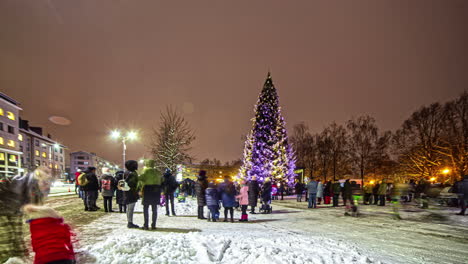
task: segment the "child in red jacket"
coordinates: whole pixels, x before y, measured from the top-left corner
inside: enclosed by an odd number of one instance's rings
[[[34,264],[75,264],[75,255],[71,241],[71,231],[69,226],[63,222],[63,218],[52,208],[44,206],[38,206],[29,204],[24,207],[24,211],[28,216],[30,220],[26,221],[30,224],[31,241],[33,250],[35,253]]]

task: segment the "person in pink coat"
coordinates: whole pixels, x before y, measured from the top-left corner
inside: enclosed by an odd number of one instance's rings
[[[241,184],[240,194],[235,197],[239,200],[239,204],[241,207],[242,213],[241,217],[240,222],[244,222],[248,221],[248,215],[246,211],[249,204],[249,200],[248,193],[249,188],[246,182],[247,181],[242,181]]]

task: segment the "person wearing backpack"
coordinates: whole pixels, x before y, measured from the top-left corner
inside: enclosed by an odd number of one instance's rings
[[[221,197],[222,202],[224,209],[224,215],[225,217],[224,222],[228,222],[228,211],[230,214],[230,221],[234,223],[234,208],[236,205],[236,190],[234,185],[232,181],[230,181],[229,176],[225,176],[224,181],[224,182],[219,185],[218,191]]]
[[[161,173],[159,170],[155,169],[155,160],[145,160],[145,167],[143,172],[138,178],[138,186],[137,188],[140,194],[143,198],[142,200],[144,215],[144,222],[143,229],[148,231],[149,227],[149,208],[151,205],[152,211],[152,220],[151,229],[154,230],[156,229],[157,214],[157,207],[160,203],[162,186],[163,181]]]
[[[134,160],[129,160],[125,162],[126,170],[123,177],[124,182],[121,182],[127,185],[123,187],[125,204],[127,205],[127,219],[128,223],[127,228],[139,228],[139,226],[133,223],[133,216],[136,203],[139,199],[138,186],[138,175],[137,171],[138,167],[138,162]]]
[[[115,175],[116,189],[116,202],[119,206],[119,213],[126,213],[127,209],[127,208],[124,197],[124,191],[119,189],[118,186],[118,184],[122,179],[123,181],[124,171],[117,171]]]
[[[166,168],[164,175],[164,182],[163,189],[165,197],[166,205],[166,216],[169,216],[169,207],[171,207],[171,211],[173,216],[176,216],[174,205],[174,193],[177,189],[179,186],[175,178],[172,174],[170,169]]]
[[[79,176],[80,184],[85,192],[85,211],[96,211],[101,208],[96,206],[96,201],[98,197],[99,187],[99,182],[97,177],[95,173],[97,168],[93,167],[88,167],[84,174],[83,176],[83,174]]]
[[[101,193],[103,197],[104,203],[104,208],[105,212],[114,212],[112,209],[112,201],[116,187],[116,182],[114,178],[109,172],[109,168],[105,167],[102,170],[103,174],[101,177],[100,183],[101,187]]]

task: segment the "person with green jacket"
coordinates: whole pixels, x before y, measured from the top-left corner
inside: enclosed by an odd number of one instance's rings
[[[163,180],[161,172],[155,168],[155,160],[146,160],[144,169],[142,173],[138,179],[138,186],[137,188],[143,198],[142,201],[144,212],[144,222],[143,229],[148,231],[149,227],[148,223],[149,221],[149,208],[151,205],[152,211],[152,220],[151,229],[156,229],[157,211],[157,207],[160,203],[161,192]]]
[[[379,200],[380,201],[379,206],[385,206],[387,192],[388,186],[385,179],[384,179],[380,185],[378,190]]]
[[[341,186],[340,182],[335,180],[332,186],[333,196],[333,207],[335,207],[339,205],[339,197],[341,190]]]

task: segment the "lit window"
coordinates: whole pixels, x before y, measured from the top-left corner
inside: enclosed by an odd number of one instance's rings
[[[49,164],[49,168],[52,168],[52,164]]]
[[[7,145],[10,147],[15,147],[15,141],[11,140],[9,140]]]
[[[5,159],[5,153],[0,153],[0,161],[4,161]]]
[[[55,169],[58,169],[58,165],[56,163],[55,165]]]
[[[4,145],[4,141],[3,137],[0,137],[0,144],[3,145]]]
[[[35,154],[36,156],[40,156],[40,152],[37,150],[35,150]]]
[[[4,116],[4,111],[1,107],[0,110],[0,116]]]
[[[42,157],[47,158],[47,153],[46,152],[42,152]]]
[[[22,134],[18,134],[18,139],[19,141],[23,141],[23,135]]]
[[[11,120],[15,120],[15,117],[14,113],[7,111],[7,117]]]

